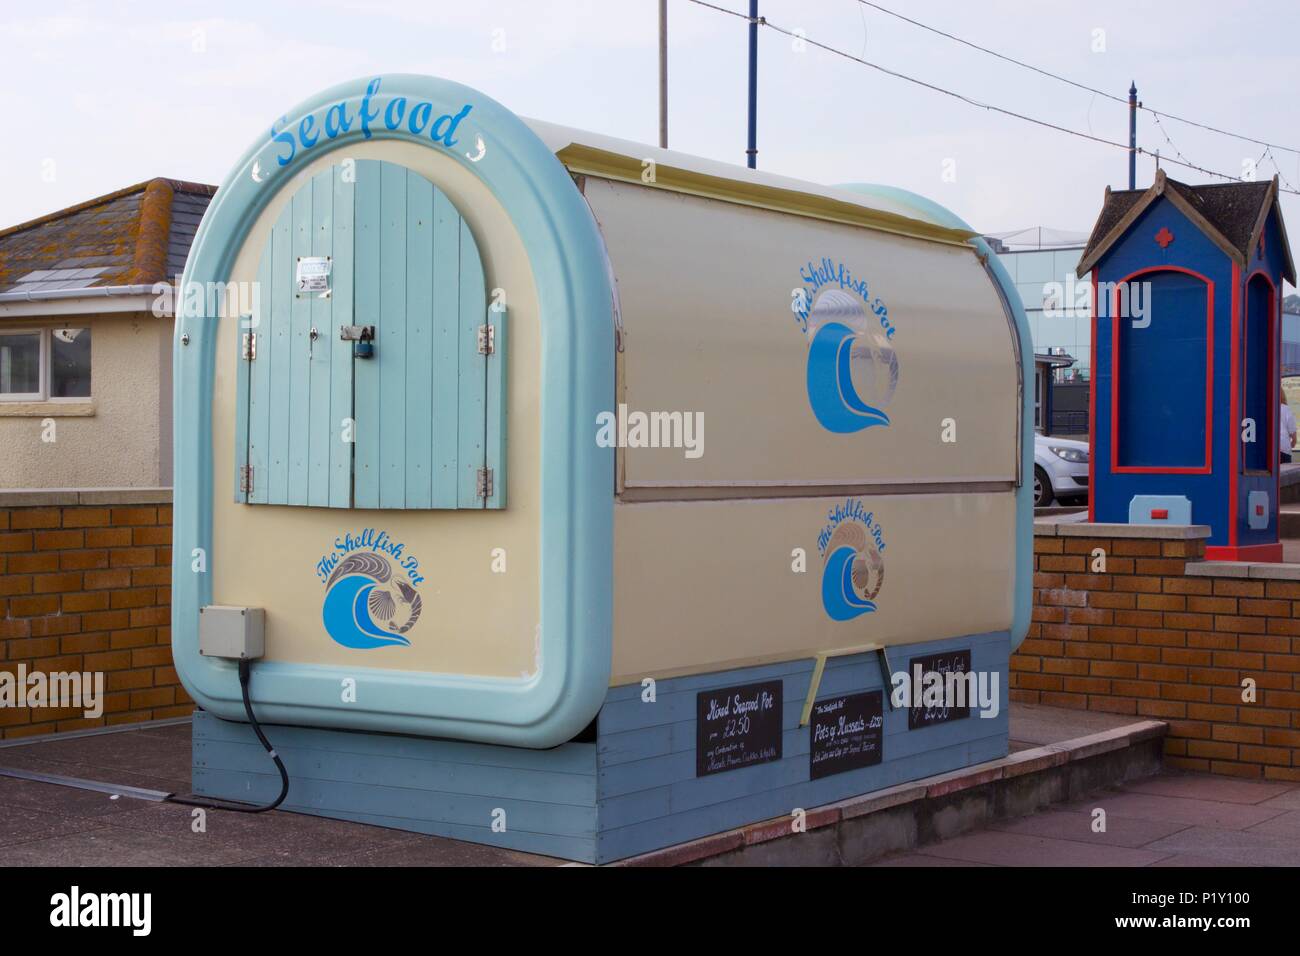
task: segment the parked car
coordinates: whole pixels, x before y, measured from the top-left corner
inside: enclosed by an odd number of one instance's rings
[[[1086,500],[1088,492],[1089,464],[1089,445],[1084,442],[1036,434],[1034,479],[1035,507],[1044,507],[1056,501],[1071,500]]]

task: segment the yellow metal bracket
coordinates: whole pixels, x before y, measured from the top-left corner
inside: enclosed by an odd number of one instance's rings
[[[799,726],[806,726],[809,722],[812,708],[820,686],[826,663],[829,658],[848,656],[874,651],[879,652],[885,701],[889,702],[890,692],[890,674],[886,650],[883,645],[873,643],[854,647],[842,648],[818,652],[815,656],[815,665],[805,703],[801,716]]]

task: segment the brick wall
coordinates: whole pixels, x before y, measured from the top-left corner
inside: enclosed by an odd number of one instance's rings
[[[1124,526],[1048,525],[1035,528],[1034,618],[1027,639],[1011,660],[1010,700],[1162,719],[1171,725],[1165,745],[1166,764],[1174,767],[1254,778],[1300,781],[1300,581],[1261,575],[1300,575],[1300,567],[1252,566],[1202,562],[1206,529],[1189,537],[1119,537],[1134,530]],[[1249,677],[1256,682],[1255,701],[1244,702],[1242,682]],[[1105,572],[1093,572],[1093,552],[1100,547],[1106,554]]]
[[[0,492],[0,670],[17,674],[24,663],[28,672],[104,672],[103,716],[86,720],[81,708],[0,707],[0,739],[188,715],[193,708],[172,667],[170,647],[170,565],[171,511],[169,491]]]

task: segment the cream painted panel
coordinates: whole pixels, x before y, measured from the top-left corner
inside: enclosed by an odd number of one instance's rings
[[[872,644],[901,645],[1009,629],[1012,613],[1011,579],[1014,561],[1014,497],[1012,493],[938,495],[890,495],[859,499],[883,533],[883,579],[875,599],[877,610],[843,622],[832,621],[823,605],[819,536],[829,523],[828,513],[846,499],[800,498],[691,502],[616,503],[615,511],[615,635],[612,685],[637,681],[649,676],[667,676],[812,656],[817,652]],[[806,552],[806,572],[792,571],[796,547]]]
[[[620,396],[630,410],[704,413],[704,454],[692,461],[679,450],[631,448],[624,452],[626,485],[830,483],[1016,479],[1018,393],[1017,358],[1002,303],[973,250],[644,187],[589,178],[584,189],[600,224],[616,274],[626,340]],[[799,272],[826,257],[868,282],[868,300],[883,299],[896,332],[890,341],[899,364],[896,391],[885,407],[892,423],[842,435],[826,430],[813,414],[806,389],[809,343],[791,307],[793,290],[804,287]],[[941,421],[955,418],[957,442],[941,441]],[[861,319],[872,333],[882,331],[877,318],[867,309]]]
[[[234,322],[221,323],[213,397],[214,539],[210,561],[215,603],[264,607],[267,615],[267,658],[290,662],[516,678],[536,672],[539,611],[539,415],[540,335],[538,305],[527,255],[503,208],[478,180],[452,160],[420,145],[378,141],[323,156],[285,183],[258,220],[237,257],[231,280],[253,282],[270,228],[296,189],[313,175],[346,158],[385,160],[407,166],[432,181],[450,197],[471,227],[482,255],[488,287],[506,289],[510,321],[508,508],[502,511],[375,511],[237,504],[233,486],[237,328]],[[418,561],[426,580],[417,587],[424,606],[418,624],[408,633],[412,645],[355,651],[334,643],[322,627],[321,610],[324,587],[315,565],[332,550],[335,536],[370,528],[384,531]],[[491,551],[498,547],[506,550],[506,573],[491,572]]]

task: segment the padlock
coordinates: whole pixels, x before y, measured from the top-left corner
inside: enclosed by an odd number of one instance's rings
[[[372,358],[374,353],[372,335],[370,327],[365,327],[362,331],[359,337],[354,344],[354,357],[364,359]]]

